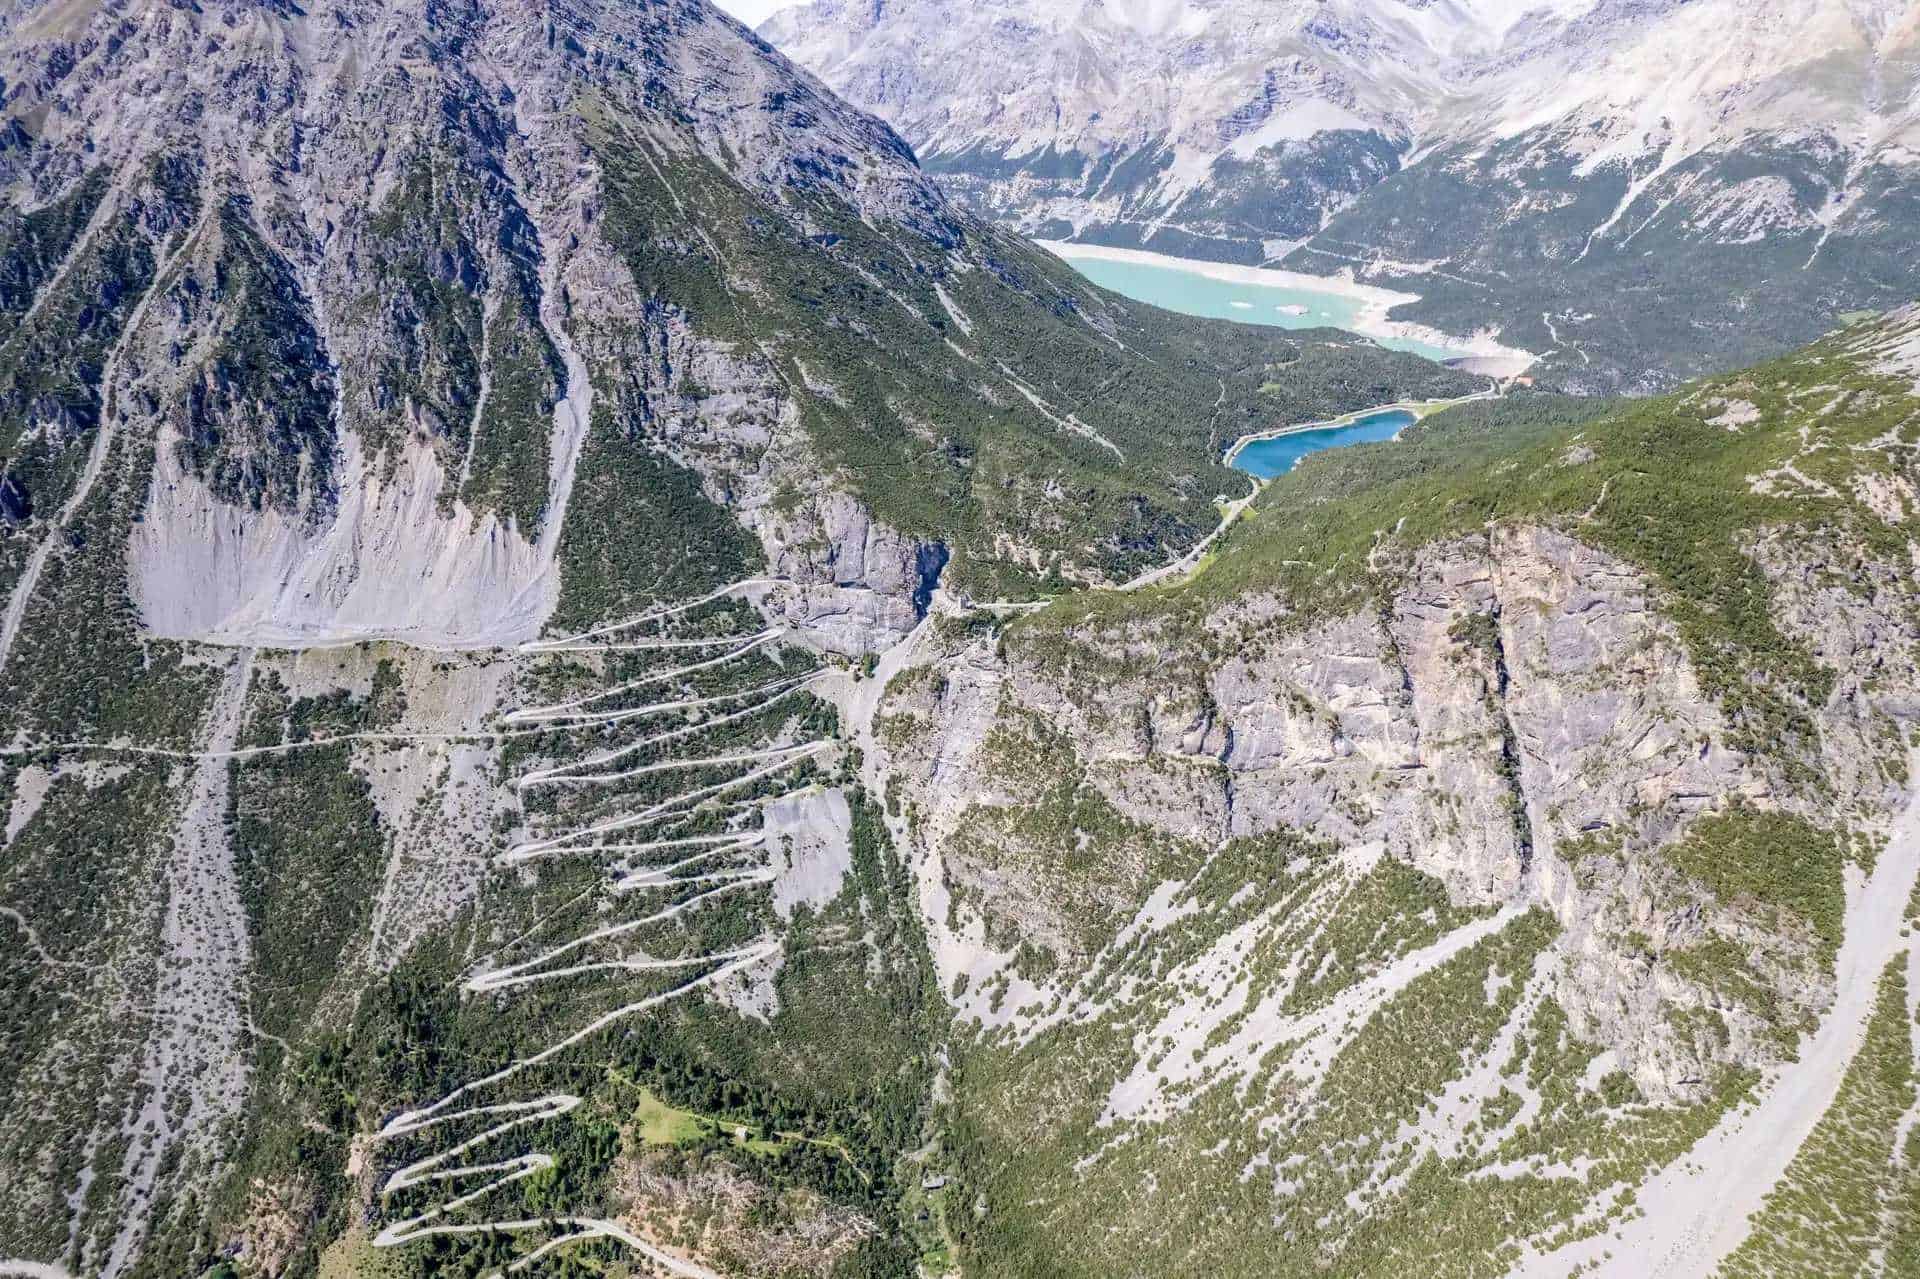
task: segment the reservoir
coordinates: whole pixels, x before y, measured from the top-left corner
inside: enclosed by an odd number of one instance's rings
[[[1292,329],[1331,327],[1358,333],[1362,328],[1361,316],[1368,304],[1364,299],[1342,293],[1229,279],[1172,264],[1174,258],[1151,263],[1084,256],[1061,245],[1062,255],[1075,270],[1097,284],[1128,297],[1180,313]],[[1366,335],[1382,347],[1414,353],[1437,361],[1459,358],[1464,352],[1408,338]]]
[[[1356,444],[1390,440],[1418,419],[1413,412],[1397,409],[1368,412],[1349,424],[1312,427],[1268,438],[1252,440],[1240,447],[1229,462],[1233,467],[1264,480],[1273,478],[1289,471],[1304,457],[1314,452]]]

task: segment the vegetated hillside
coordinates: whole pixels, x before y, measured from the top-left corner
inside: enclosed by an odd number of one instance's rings
[[[990,1274],[1461,1274],[1644,1274],[1651,1257],[1684,1274],[1856,1274],[1912,1237],[1912,1171],[1901,1145],[1915,1081],[1908,984],[1919,843],[1908,762],[1920,698],[1920,605],[1912,567],[1920,413],[1920,311],[1843,331],[1786,359],[1629,404],[1523,396],[1438,414],[1396,443],[1320,454],[1269,487],[1204,570],[1180,585],[1131,594],[1083,593],[1016,622],[958,621],[926,635],[878,704],[873,737],[905,807],[897,831],[919,873],[935,970],[957,1009],[949,1153],[965,1212],[946,1218],[971,1266]]]
[[[1421,300],[1395,309],[1395,317],[1458,332],[1494,326],[1505,341],[1544,354],[1535,375],[1582,393],[1653,394],[1685,379],[1770,358],[1859,313],[1899,306],[1920,289],[1909,248],[1920,220],[1920,179],[1903,157],[1852,157],[1819,139],[1750,137],[1711,150],[1588,170],[1576,137],[1545,128],[1488,145],[1477,142],[1449,146],[1389,178],[1331,218],[1320,236],[1285,259],[1289,268],[1319,272],[1352,268],[1376,282],[1418,293]]]
[[[517,1263],[560,1274],[656,1264],[681,1273],[899,1275],[948,1246],[923,1187],[945,1023],[909,877],[841,713],[875,690],[855,663],[916,627],[936,594],[1007,596],[1121,577],[1173,557],[1218,525],[1213,497],[1245,491],[1219,449],[1247,429],[1483,383],[1337,333],[1292,334],[1170,317],[1090,288],[1054,259],[950,207],[887,128],[842,104],[705,4],[222,3],[9,5],[1,16],[0,235],[0,1259],[87,1276],[480,1275]]]
[[[1238,485],[1215,457],[1236,425],[1364,404],[1382,390],[1466,387],[1466,379],[1332,335],[1304,340],[1180,321],[1099,293],[1052,260],[952,209],[886,127],[844,106],[706,5],[686,0],[634,10],[575,3],[538,17],[475,5],[344,4],[300,14],[237,0],[205,11],[60,5],[14,14],[6,46],[15,140],[0,163],[15,197],[8,227],[12,423],[5,448],[9,574],[20,571],[51,520],[95,478],[89,448],[123,432],[154,444],[154,492],[141,513],[130,587],[152,629],[172,636],[291,642],[378,635],[454,644],[530,638],[554,611],[581,619],[656,589],[639,562],[598,552],[621,535],[615,492],[664,467],[750,527],[777,572],[818,586],[798,619],[852,612],[911,623],[911,600],[947,561],[956,588],[1018,592],[1039,576],[1120,577],[1211,530],[1213,497]]]
[[[1546,370],[1580,390],[1643,393],[1778,354],[1833,327],[1851,312],[1899,306],[1920,287],[1913,264],[1920,14],[1911,0],[1653,3],[1355,0],[1188,0],[1156,5],[908,2],[879,6],[819,0],[770,19],[762,34],[901,130],[944,184],[969,206],[1035,234],[1328,274],[1346,272],[1423,296],[1396,316],[1467,333],[1492,325],[1508,343],[1547,353]]]

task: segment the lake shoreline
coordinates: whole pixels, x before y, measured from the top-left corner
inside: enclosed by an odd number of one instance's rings
[[[1251,482],[1250,492],[1234,501],[1219,497],[1222,518],[1214,531],[1171,563],[1143,573],[1122,585],[1101,588],[1132,593],[1184,578],[1200,570],[1213,548],[1280,475],[1267,476],[1244,470],[1239,472]],[[1413,420],[1400,426],[1389,439],[1396,442],[1407,428],[1438,412],[1460,404],[1498,397],[1498,388],[1490,387],[1485,391],[1445,400],[1405,401],[1357,410],[1330,420],[1297,424],[1255,432],[1239,437],[1224,456],[1227,466],[1250,444],[1312,431],[1334,429],[1355,424],[1372,415],[1395,412],[1409,414]]]
[[[1367,417],[1390,412],[1412,413],[1414,421],[1406,425],[1416,425],[1426,417],[1451,407],[1497,397],[1497,391],[1490,389],[1467,396],[1435,401],[1403,401],[1355,410],[1335,418],[1262,430],[1239,436],[1222,457],[1222,464],[1234,468],[1235,460],[1248,445],[1306,432],[1333,429],[1354,425]],[[1256,480],[1263,485],[1272,481],[1255,476]],[[1391,438],[1397,440],[1404,427]],[[1243,474],[1253,474],[1242,469]]]
[[[1176,257],[1145,250],[1064,241],[1036,240],[1037,245],[1072,265],[1075,260],[1105,262],[1185,272],[1206,279],[1254,288],[1295,291],[1341,298],[1361,304],[1347,331],[1371,338],[1415,342],[1447,353],[1435,362],[1458,360],[1498,366],[1483,370],[1494,376],[1516,376],[1539,358],[1531,352],[1499,342],[1497,330],[1483,329],[1469,336],[1450,334],[1426,325],[1388,318],[1393,308],[1418,302],[1421,295],[1358,282],[1349,275],[1322,276],[1275,268],[1250,266]]]

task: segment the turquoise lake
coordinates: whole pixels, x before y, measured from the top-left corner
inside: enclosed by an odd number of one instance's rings
[[[1352,330],[1364,308],[1359,300],[1338,294],[1226,281],[1177,267],[1067,256],[1064,260],[1085,277],[1122,295],[1181,313],[1291,329],[1330,327]],[[1369,337],[1383,347],[1415,353],[1437,361],[1460,356],[1464,353],[1409,339]]]
[[[1338,447],[1389,440],[1417,420],[1414,413],[1403,410],[1385,410],[1365,415],[1350,424],[1300,431],[1273,438],[1253,441],[1239,451],[1231,463],[1235,468],[1263,479],[1270,479],[1290,471],[1300,459],[1312,453]]]

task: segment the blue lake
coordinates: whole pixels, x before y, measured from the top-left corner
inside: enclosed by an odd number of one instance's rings
[[[1128,297],[1185,314],[1292,329],[1331,327],[1353,331],[1365,306],[1360,300],[1337,293],[1229,281],[1173,266],[1071,256],[1062,258],[1088,280]],[[1382,347],[1414,353],[1436,360],[1458,358],[1463,352],[1404,338],[1368,337]]]
[[[1315,452],[1362,443],[1378,442],[1392,439],[1403,429],[1418,420],[1414,413],[1404,410],[1385,410],[1365,415],[1350,424],[1305,430],[1249,443],[1236,454],[1232,462],[1235,468],[1263,479],[1270,479],[1288,472],[1304,457]]]

